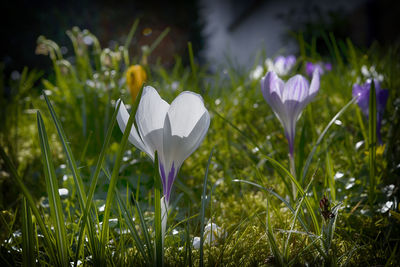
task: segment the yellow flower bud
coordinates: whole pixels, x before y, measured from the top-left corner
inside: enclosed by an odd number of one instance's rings
[[[134,102],[138,94],[140,89],[145,81],[147,80],[147,76],[146,72],[142,66],[140,65],[133,65],[128,68],[128,69],[126,73],[126,79],[128,87],[129,87],[133,102]]]
[[[385,144],[381,145],[379,145],[376,149],[376,156],[379,157],[383,155],[385,148]]]

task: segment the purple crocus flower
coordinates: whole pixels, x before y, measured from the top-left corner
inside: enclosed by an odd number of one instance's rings
[[[290,156],[293,157],[294,147],[295,129],[296,123],[306,105],[314,98],[318,91],[320,83],[319,80],[319,71],[314,71],[313,77],[310,86],[308,80],[301,75],[296,75],[291,78],[285,83],[277,76],[275,72],[271,71],[261,80],[261,88],[264,98],[280,121],[284,128],[285,134],[289,144],[289,148]]]
[[[267,67],[268,71],[273,71],[277,73],[278,75],[282,76],[287,75],[294,66],[296,63],[296,58],[293,54],[288,56],[278,56],[273,62],[272,60],[268,58],[265,63]]]
[[[332,70],[332,66],[331,63],[327,63],[317,62],[319,63],[306,62],[306,72],[309,77],[311,77],[316,69],[317,70],[318,70],[321,76],[326,71],[330,71]]]
[[[357,97],[357,103],[361,110],[364,115],[368,118],[369,112],[369,98],[371,85],[372,81],[369,79],[363,85],[355,84],[354,83],[352,93],[353,97]],[[389,95],[389,91],[382,89],[378,80],[374,80],[377,104],[377,135],[379,143],[382,144],[381,136],[380,131],[382,120],[382,118]]]
[[[208,112],[204,105],[203,100],[201,96],[192,92],[186,91],[182,92],[170,105],[160,97],[156,90],[150,86],[146,86],[143,91],[135,118],[138,128],[137,130],[133,125],[129,138],[130,142],[154,160],[155,150],[158,154],[159,170],[162,182],[164,198],[168,207],[173,184],[179,170],[184,160],[188,157],[196,150],[203,140],[208,130],[210,122],[210,117]],[[129,119],[129,115],[123,103],[121,103],[117,117],[118,124],[123,132]]]

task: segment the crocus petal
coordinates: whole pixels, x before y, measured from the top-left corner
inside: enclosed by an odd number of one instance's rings
[[[368,78],[367,82],[362,85],[354,84],[353,87],[352,95],[357,98],[357,102],[363,114],[367,117],[369,116],[369,98],[372,80]],[[378,80],[374,80],[375,89],[376,94],[377,114],[377,128],[376,126],[377,133],[377,137],[380,144],[382,144],[382,141],[380,131],[381,126],[382,122],[382,118],[388,98],[388,90],[381,89],[380,84]]]
[[[308,95],[309,85],[308,81],[302,76],[300,75],[295,75],[295,76],[289,79],[285,84],[282,96],[282,101],[285,102],[289,100],[292,100],[300,102],[304,101],[305,99]]]
[[[285,83],[273,72],[271,70],[261,81],[261,90],[266,101],[271,107],[273,111],[283,125],[286,137],[288,141],[290,154],[293,155],[294,147],[294,141],[296,121],[298,120],[306,104],[311,101],[318,91],[319,87],[319,71],[314,71],[311,87],[309,85],[308,80],[301,75],[297,75],[291,78]]]
[[[269,71],[265,77],[261,81],[261,88],[263,96],[266,101],[271,107],[273,111],[283,125],[288,119],[287,113],[284,105],[282,101],[282,95],[284,88],[284,82],[278,77],[274,71]]]
[[[294,55],[290,55],[286,57],[286,59],[285,66],[288,71],[296,64],[296,57]]]
[[[377,97],[377,105],[378,113],[383,114],[385,109],[386,105],[389,95],[389,91],[387,90],[379,89],[379,92],[378,90],[376,91]]]
[[[149,156],[154,160],[154,154],[156,150],[160,154],[162,153],[163,145],[162,147],[163,142],[162,138],[163,134],[163,128],[165,117],[169,107],[168,103],[162,99],[154,88],[150,86],[146,86],[143,90],[142,96],[139,105],[136,115],[136,120],[139,130],[140,135],[149,152]]]
[[[117,121],[122,132],[124,132],[128,121],[130,116],[123,102],[119,99],[116,103],[116,107],[118,107],[119,102],[121,102],[117,116]],[[132,128],[128,140],[135,146],[142,151],[150,155],[150,152],[140,137],[134,125],[132,125]]]
[[[325,63],[325,70],[330,71],[332,70],[332,64],[330,63]]]
[[[300,116],[302,111],[307,103],[306,102],[308,95],[308,91],[309,87],[308,82],[302,75],[296,75],[288,80],[285,85],[283,94],[282,98],[283,98],[285,108],[287,116],[285,120],[283,121],[283,125],[285,130],[285,134],[289,144],[289,151],[292,156],[294,151],[294,147],[295,129],[296,123]]]
[[[307,102],[307,103],[311,101],[315,96],[318,92],[320,85],[320,74],[316,69],[313,73],[312,81],[311,82],[308,93]]]
[[[261,89],[265,100],[271,107],[273,111],[280,121],[284,127],[290,123],[290,119],[288,113],[282,99],[285,83],[278,77],[274,71],[270,71],[261,81]]]
[[[272,105],[273,104],[269,102],[272,101],[271,96],[275,94],[279,99],[282,99],[282,93],[284,89],[284,83],[277,75],[274,71],[269,71],[265,77],[261,79],[261,87],[262,93],[264,97],[268,104]]]
[[[306,62],[306,72],[308,76],[311,76],[313,74],[314,68],[314,64],[311,62]]]
[[[367,116],[368,116],[369,104],[369,85],[367,84],[362,85],[354,84],[353,87],[352,95],[358,99],[356,101],[364,115]]]
[[[198,147],[203,140],[210,123],[210,117],[208,112],[203,103],[201,96],[191,92],[183,92],[172,102],[167,114],[164,125],[163,146],[163,153],[161,156],[160,160],[163,165],[165,175],[165,194],[168,201],[172,186],[180,167],[184,160],[192,154]]]

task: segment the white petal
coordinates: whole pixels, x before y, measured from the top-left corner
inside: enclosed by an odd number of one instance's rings
[[[199,146],[203,140],[208,130],[210,122],[210,117],[208,112],[206,111],[197,123],[190,135],[186,137],[182,137],[175,135],[171,135],[171,125],[170,120],[168,115],[166,121],[164,128],[164,151],[163,155],[166,163],[166,168],[170,168],[174,161],[175,168],[179,169],[180,166],[186,158],[190,156]]]
[[[172,103],[168,111],[168,115],[170,119],[171,127],[171,131],[172,135],[176,135],[182,137],[186,137],[190,134],[197,123],[203,115],[207,111],[204,105],[203,100],[201,96],[192,92],[186,91],[180,94]]]
[[[128,121],[130,116],[123,102],[119,99],[116,103],[117,108],[120,101],[121,103],[117,116],[117,121],[122,132],[124,132]],[[129,141],[135,146],[142,151],[150,155],[150,153],[140,137],[134,125],[132,125],[131,131],[129,137]]]
[[[198,250],[200,247],[200,237],[194,237],[192,245],[194,249]]]
[[[154,88],[150,86],[146,86],[143,90],[142,96],[139,105],[136,115],[136,120],[139,130],[140,136],[142,137],[143,141],[150,153],[150,157],[154,160],[154,153],[156,150],[160,153],[162,153],[163,142],[162,137],[163,127],[165,119],[166,114],[169,108],[169,104],[161,98],[157,92]]]
[[[308,97],[307,101],[310,102],[315,96],[318,92],[320,85],[320,72],[319,74],[318,70],[315,70],[313,74],[313,75],[311,83],[309,90]]]
[[[193,153],[202,142],[209,127],[210,121],[210,117],[208,112],[204,106],[202,98],[198,95],[193,93],[185,92],[176,98],[172,104],[170,109],[167,114],[164,126],[163,143],[163,153],[160,159],[167,174],[171,169],[174,163],[175,173],[177,173],[183,161]],[[173,181],[167,181],[166,184],[172,185]],[[170,187],[167,191],[170,192]],[[168,180],[168,176],[165,178]]]

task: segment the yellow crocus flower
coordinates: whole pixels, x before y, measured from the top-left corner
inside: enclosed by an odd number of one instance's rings
[[[128,69],[126,73],[126,79],[128,87],[129,87],[133,102],[135,102],[135,100],[139,92],[139,91],[143,84],[147,79],[147,75],[145,69],[140,65],[133,65],[128,68]]]

